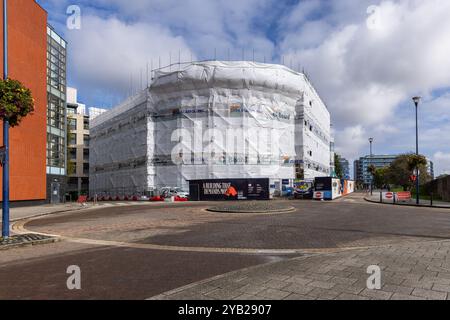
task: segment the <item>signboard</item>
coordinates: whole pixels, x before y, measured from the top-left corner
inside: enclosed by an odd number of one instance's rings
[[[189,181],[190,189],[190,199],[193,201],[211,201],[234,200],[270,200],[270,190],[269,179],[212,179],[210,180],[199,180]]]
[[[382,194],[383,200],[393,200],[395,195],[393,192],[383,192]]]
[[[320,200],[324,199],[324,193],[322,192],[314,192],[314,199],[316,200]]]
[[[328,200],[333,200],[341,196],[342,196],[341,183],[342,182],[338,179],[330,177],[316,177],[315,180],[315,191],[317,192],[321,192],[323,195],[323,199]]]
[[[396,197],[398,201],[410,201],[412,198],[411,192],[397,192]]]
[[[342,189],[343,187],[342,195],[345,195],[343,196],[353,193],[355,190],[355,182],[350,180],[342,180],[341,183]]]

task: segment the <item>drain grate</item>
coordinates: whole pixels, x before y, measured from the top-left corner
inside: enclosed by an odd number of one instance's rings
[[[12,247],[26,245],[31,245],[47,243],[55,242],[57,239],[53,237],[35,234],[26,234],[22,235],[15,235],[8,238],[7,239],[0,237],[0,250],[2,249],[6,249]]]

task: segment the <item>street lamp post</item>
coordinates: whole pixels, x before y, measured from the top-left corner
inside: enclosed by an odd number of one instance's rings
[[[6,118],[3,121],[3,131],[4,153],[3,158],[2,195],[2,234],[3,238],[9,238],[10,234],[9,229],[9,122]],[[8,29],[7,0],[3,0],[3,78],[5,81],[8,77]]]
[[[372,146],[374,139],[375,138],[369,138],[370,148],[370,152],[369,167],[369,169],[372,164],[372,159],[373,157]],[[371,195],[373,195],[373,181],[374,177],[372,172],[371,174],[371,178],[370,185]]]
[[[416,129],[416,154],[418,157],[419,153],[419,142],[418,137],[419,133],[418,126],[418,107],[421,100],[421,97],[417,96],[418,97],[413,97],[413,101],[415,105],[415,109]],[[416,204],[419,205],[420,203],[420,195],[419,190],[420,186],[419,167],[417,167],[416,170]]]

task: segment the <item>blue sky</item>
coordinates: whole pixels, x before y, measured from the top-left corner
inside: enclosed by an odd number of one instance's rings
[[[157,66],[160,56],[164,65],[176,60],[180,51],[183,60],[213,58],[216,51],[218,59],[227,59],[229,51],[232,59],[241,59],[243,49],[246,59],[252,59],[254,50],[256,60],[278,63],[284,60],[286,65],[307,70],[332,113],[338,151],[351,160],[368,153],[368,137],[375,137],[374,149],[376,153],[399,153],[413,151],[415,147],[414,108],[410,97],[418,94],[424,97],[420,110],[420,139],[421,151],[435,162],[437,174],[450,173],[450,60],[450,21],[448,17],[450,2],[446,0],[303,0],[299,1],[253,0],[79,0],[37,0],[49,12],[49,21],[69,42],[69,85],[79,88],[79,99],[89,106],[112,107],[132,92],[129,80],[133,79],[134,91],[140,86],[140,73],[145,71],[147,63]],[[81,9],[81,30],[68,30],[66,26],[68,5],[78,5]]]

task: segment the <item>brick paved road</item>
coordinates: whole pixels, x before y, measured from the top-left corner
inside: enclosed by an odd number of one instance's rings
[[[112,208],[90,211],[80,214],[69,214],[33,221],[26,226],[33,230],[75,237],[174,246],[248,248],[265,249],[292,249],[303,248],[307,249],[351,247],[381,245],[414,240],[450,239],[450,211],[445,209],[434,209],[382,206],[365,202],[360,194],[333,202],[292,201],[287,203],[297,208],[296,212],[271,215],[263,214],[226,214],[207,212],[201,209],[217,204],[197,203],[168,206],[163,204],[150,208],[143,207],[119,208]]]
[[[365,250],[354,250],[346,252],[327,254],[296,258],[262,266],[253,267],[218,277],[159,295],[152,298],[165,300],[176,299],[198,300],[227,299],[245,300],[284,299],[304,300],[319,299],[330,299],[359,300],[363,299],[394,300],[428,299],[439,300],[450,299],[450,241],[434,241],[390,246]],[[366,272],[369,265],[378,265],[382,270],[382,290],[368,290],[366,283],[369,276]]]
[[[361,195],[355,195],[330,203],[299,201],[289,202],[298,209],[294,213],[252,215],[220,214],[205,211],[209,203],[157,204],[151,206],[115,207],[57,215],[33,221],[24,226],[28,229],[70,237],[65,241],[49,245],[10,250],[0,253],[0,298],[40,299],[107,299],[111,298],[144,299],[193,283],[239,269],[260,265],[257,269],[246,270],[169,294],[164,298],[241,299],[251,298],[306,299],[323,298],[327,299],[374,298],[384,299],[407,298],[447,298],[447,290],[450,286],[450,266],[447,259],[450,234],[450,210],[381,206],[364,202]],[[83,291],[70,293],[65,286],[66,267],[73,264],[81,265],[83,277]],[[383,289],[377,292],[365,290],[366,267],[378,263],[383,269]],[[304,249],[294,256],[280,253],[247,253],[241,248],[272,249]],[[203,247],[211,251],[180,250],[176,248],[155,250],[157,245]],[[309,255],[313,251],[323,252],[334,249],[334,254]],[[341,250],[367,245],[369,249],[346,251]],[[83,243],[76,243],[74,237],[88,239]],[[270,265],[261,265],[270,261],[278,261]],[[382,249],[371,246],[388,245]],[[113,241],[106,244],[95,240]],[[227,254],[222,248],[230,249]]]

